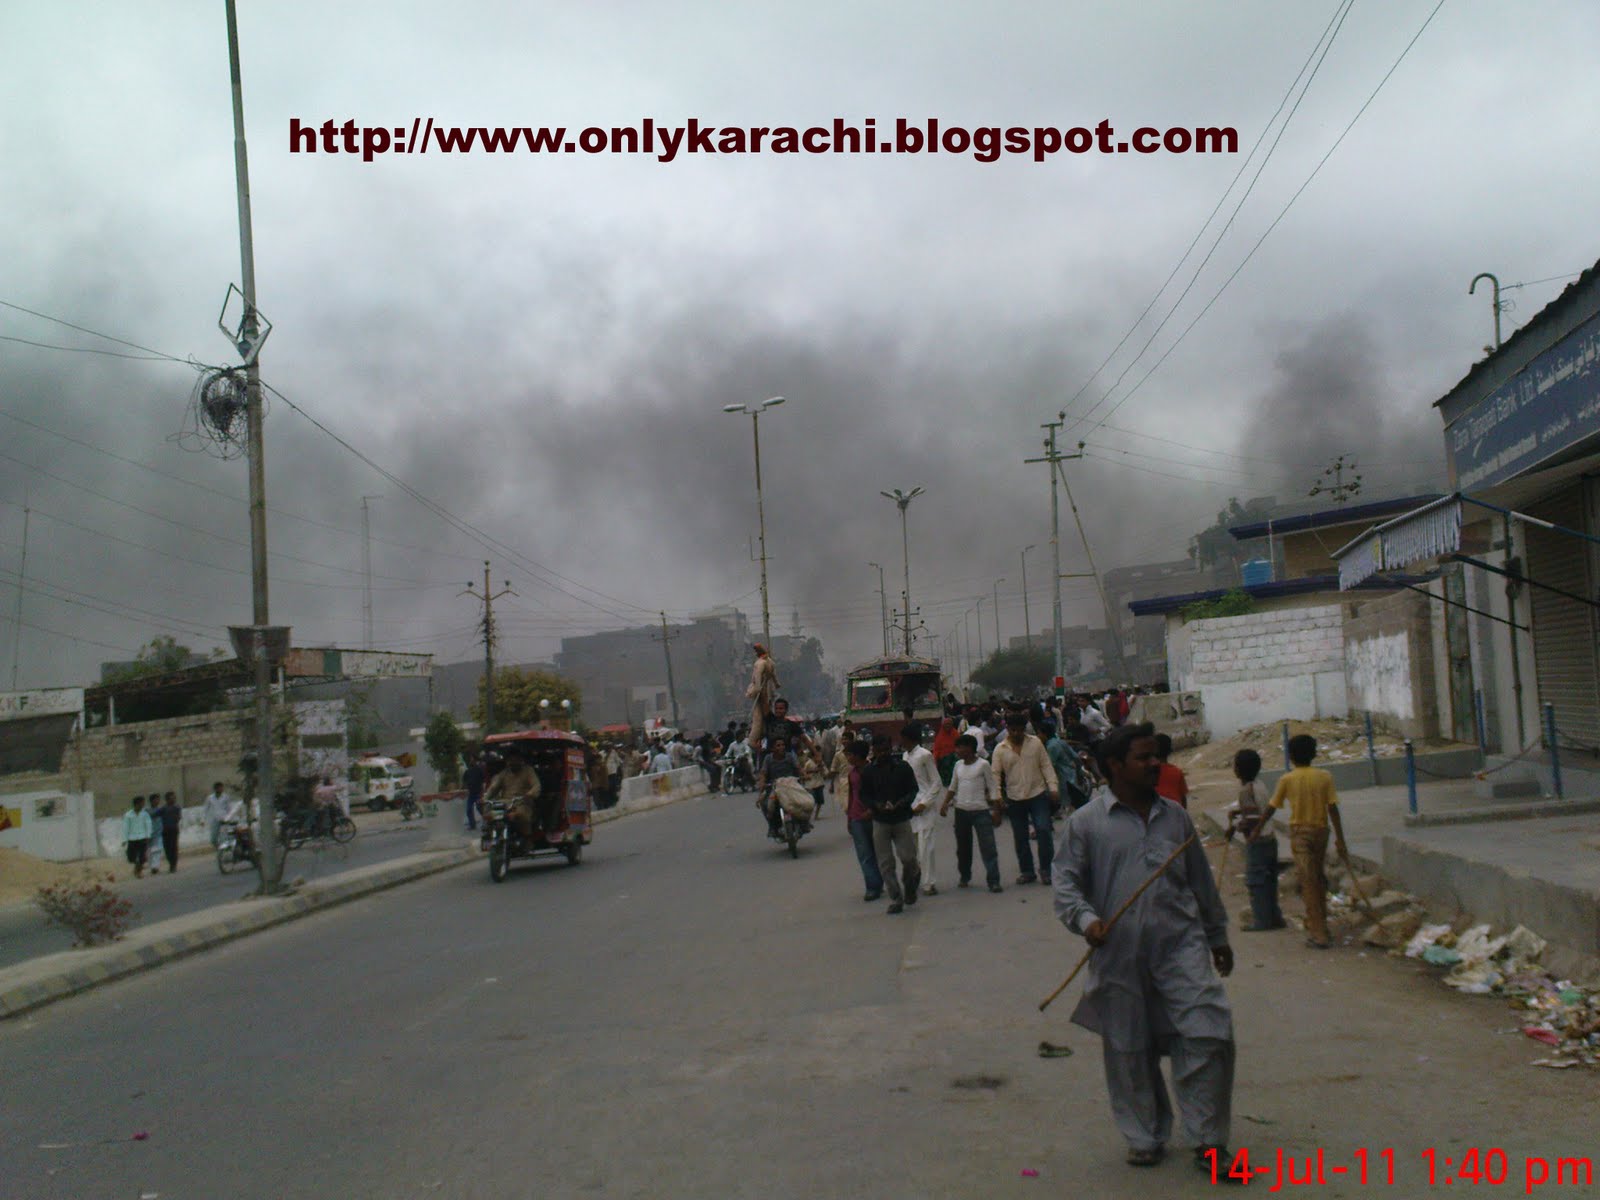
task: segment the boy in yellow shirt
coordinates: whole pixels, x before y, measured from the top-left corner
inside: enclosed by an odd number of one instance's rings
[[[1265,834],[1278,809],[1289,804],[1291,845],[1306,911],[1307,945],[1327,949],[1330,943],[1326,915],[1327,886],[1324,871],[1331,823],[1340,856],[1349,857],[1331,773],[1311,766],[1317,750],[1316,738],[1303,733],[1289,739],[1288,752],[1293,769],[1281,777],[1268,804],[1267,814],[1246,840],[1247,847]]]

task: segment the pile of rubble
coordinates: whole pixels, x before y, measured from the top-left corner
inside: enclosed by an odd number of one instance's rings
[[[1270,769],[1282,764],[1283,722],[1275,722],[1246,728],[1229,738],[1204,744],[1191,751],[1175,754],[1172,761],[1184,769],[1230,769],[1236,751],[1246,748],[1256,750]],[[1289,721],[1289,735],[1310,734],[1318,740],[1318,764],[1366,759],[1367,754],[1365,723],[1347,718],[1324,718],[1310,721]],[[1380,757],[1400,756],[1404,751],[1404,738],[1378,729],[1374,736],[1375,752]]]

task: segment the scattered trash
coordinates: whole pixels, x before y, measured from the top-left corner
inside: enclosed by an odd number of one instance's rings
[[[1242,1119],[1260,1125],[1272,1125],[1276,1123],[1272,1120],[1265,1118],[1244,1114]]]
[[[1534,1060],[1532,1065],[1555,1069],[1569,1069],[1579,1065],[1578,1061],[1573,1059],[1560,1059],[1543,1058]]]
[[[40,1150],[58,1150],[71,1148],[74,1143],[44,1143],[37,1145]]]
[[[1462,956],[1452,948],[1436,944],[1425,947],[1421,952],[1421,956],[1424,961],[1432,965],[1443,966],[1452,966],[1462,962]]]
[[[1040,1041],[1038,1048],[1039,1056],[1045,1058],[1061,1058],[1073,1056],[1074,1051],[1070,1046],[1054,1044],[1047,1041]]]
[[[1438,943],[1450,933],[1450,926],[1446,924],[1423,925],[1409,941],[1404,952],[1407,957],[1422,957],[1426,949]]]
[[[133,1133],[130,1140],[135,1141],[145,1141],[149,1139],[150,1135],[146,1130]]]
[[[1523,1028],[1522,1032],[1528,1037],[1552,1046],[1560,1046],[1561,1039],[1553,1030],[1543,1026],[1529,1026]]]
[[[1031,1168],[1023,1168],[1021,1171],[1021,1177],[1035,1178],[1039,1177],[1039,1170]]]
[[[959,1077],[952,1081],[951,1086],[958,1089],[973,1090],[996,1090],[1003,1086],[1005,1082],[1004,1078],[995,1076],[979,1074],[975,1075]]]

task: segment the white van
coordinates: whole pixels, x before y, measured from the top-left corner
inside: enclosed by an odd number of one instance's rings
[[[351,762],[348,774],[347,798],[350,805],[363,804],[371,811],[378,811],[398,805],[414,796],[413,776],[399,762],[391,758],[375,755],[365,755]]]

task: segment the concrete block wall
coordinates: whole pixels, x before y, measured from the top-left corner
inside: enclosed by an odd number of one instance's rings
[[[1185,686],[1202,692],[1207,724],[1213,738],[1227,738],[1250,726],[1283,719],[1310,719],[1347,713],[1344,659],[1343,608],[1335,604],[1284,608],[1224,618],[1211,618],[1188,622],[1183,629],[1184,654],[1188,665]]]
[[[1408,591],[1364,601],[1345,622],[1345,670],[1349,702],[1353,710],[1371,712],[1379,724],[1413,739],[1440,735],[1440,711],[1433,628],[1433,602],[1427,597]]]

